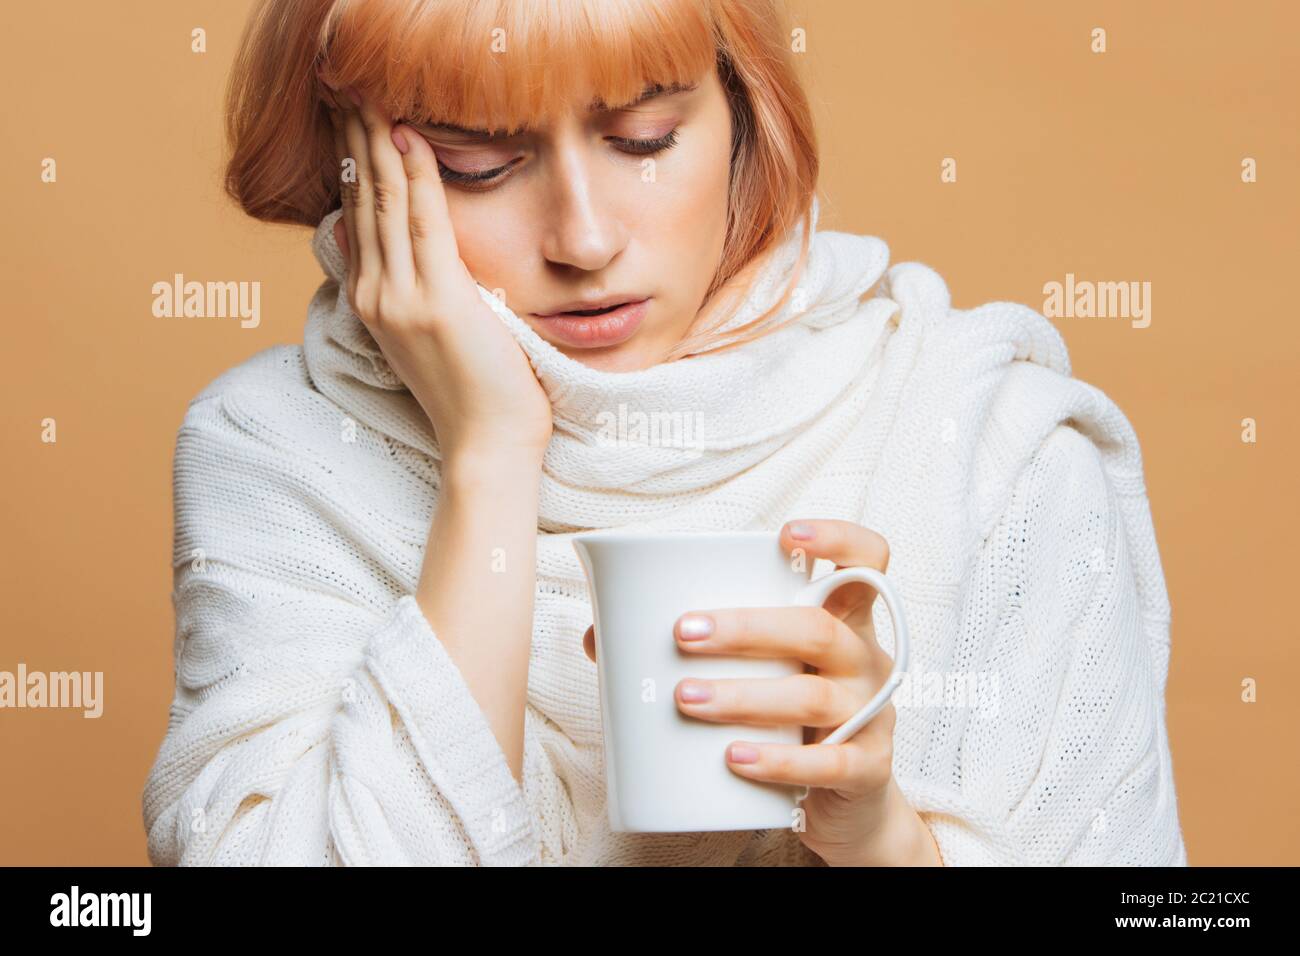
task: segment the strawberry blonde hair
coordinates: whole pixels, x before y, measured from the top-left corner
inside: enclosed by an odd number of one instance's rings
[[[767,320],[789,301],[807,257],[811,207],[819,169],[810,105],[795,72],[790,34],[776,0],[262,0],[247,25],[227,91],[227,133],[231,152],[225,174],[226,190],[249,215],[264,221],[314,226],[341,202],[327,102],[318,75],[336,87],[355,86],[375,93],[390,115],[410,121],[440,121],[509,131],[549,120],[570,107],[575,93],[588,87],[605,103],[630,102],[650,83],[690,83],[714,63],[731,107],[733,132],[726,241],[720,263],[692,331],[666,358],[731,347],[775,329]],[[725,334],[715,333],[787,231],[801,225],[803,240],[791,281],[770,311]]]

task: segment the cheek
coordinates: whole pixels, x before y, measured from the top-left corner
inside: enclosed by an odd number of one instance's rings
[[[670,176],[663,176],[657,185],[661,192],[656,202],[647,207],[648,215],[642,223],[656,236],[655,246],[668,258],[665,273],[678,276],[683,288],[690,287],[691,295],[702,294],[714,274],[725,242],[727,220],[729,181],[729,151],[710,143],[673,170]]]
[[[487,289],[504,289],[508,295],[515,278],[510,265],[528,260],[520,254],[521,235],[511,224],[516,220],[504,211],[492,208],[493,204],[478,201],[473,203],[460,202],[450,189],[447,194],[448,207],[460,257],[471,275]]]
[[[729,149],[711,137],[704,141],[691,144],[672,164],[661,168],[657,188],[662,191],[658,201],[673,210],[674,218],[691,221],[697,229],[713,222],[717,217],[719,210],[726,211],[730,166]]]

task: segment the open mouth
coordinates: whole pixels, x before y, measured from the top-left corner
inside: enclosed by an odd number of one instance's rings
[[[576,310],[537,316],[545,323],[544,327],[551,336],[567,345],[590,348],[619,344],[632,336],[640,325],[646,314],[649,303],[649,298],[632,300],[599,308]]]
[[[562,315],[587,316],[594,316],[603,315],[613,311],[621,307],[627,303],[620,303],[618,304],[609,306],[604,308],[574,311],[570,312],[558,313]]]

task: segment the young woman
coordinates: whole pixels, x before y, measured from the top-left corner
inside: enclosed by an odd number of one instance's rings
[[[176,701],[143,798],[149,853],[155,864],[287,863],[891,865],[1185,863],[1163,709],[1170,617],[1135,435],[1117,406],[1071,374],[1062,338],[1034,309],[1005,303],[955,310],[940,277],[919,263],[893,265],[879,238],[817,230],[815,138],[777,0],[429,0],[266,0],[252,20],[231,81],[229,191],[254,218],[315,226],[313,248],[328,278],[310,304],[303,346],[269,348],[216,379],[191,402],[177,438],[175,472]],[[818,744],[883,684],[893,634],[869,586],[845,585],[821,608],[700,608],[665,635],[687,653],[799,658],[807,672],[784,680],[684,681],[666,702],[693,720],[805,726],[803,746],[736,743],[718,756],[739,776],[807,787],[804,824],[787,830],[659,834],[609,831],[590,604],[570,533],[612,527],[663,530],[774,530],[822,566],[874,565],[898,581],[913,632],[912,666],[892,705],[846,743]]]

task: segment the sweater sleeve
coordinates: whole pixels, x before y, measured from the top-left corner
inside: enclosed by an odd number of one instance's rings
[[[1179,823],[1160,675],[1150,649],[1153,628],[1167,635],[1168,620],[1144,620],[1121,509],[1095,443],[1074,428],[1062,424],[1047,438],[1017,483],[1010,505],[982,550],[963,616],[962,643],[952,667],[978,672],[980,694],[973,704],[930,724],[931,768],[945,767],[900,784],[932,832],[946,865],[1187,865]]]
[[[522,865],[540,861],[529,803],[462,675],[409,593],[395,597],[372,582],[388,580],[363,523],[346,514],[349,504],[307,490],[319,477],[286,447],[278,453],[236,428],[238,404],[217,398],[193,403],[177,438],[175,465],[175,692],[166,734],[146,782],[143,804],[150,860],[157,865]]]

